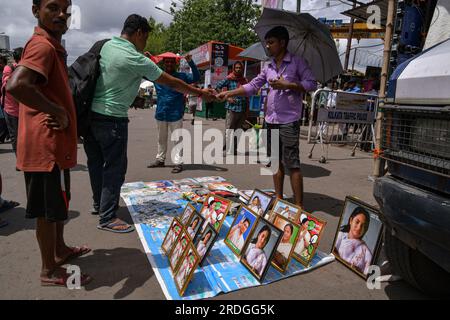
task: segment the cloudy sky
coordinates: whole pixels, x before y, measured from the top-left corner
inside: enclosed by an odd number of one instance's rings
[[[81,12],[81,28],[77,30],[71,30],[65,35],[66,46],[69,56],[69,63],[73,62],[77,57],[88,50],[95,41],[119,34],[124,21],[129,14],[136,13],[147,17],[152,16],[157,21],[169,25],[172,17],[168,14],[155,9],[155,5],[168,10],[172,1],[180,4],[180,0],[72,0],[73,4],[79,7]],[[32,0],[0,0],[0,33],[5,32],[10,38],[11,48],[23,46],[32,33],[36,21],[31,12],[31,6]],[[302,11],[307,12],[316,17],[326,17],[330,19],[339,19],[350,20],[345,16],[339,13],[352,7],[343,4],[338,0],[302,0]],[[296,0],[284,0],[284,9],[296,11]],[[380,43],[380,41],[362,40],[358,45],[355,40],[354,46],[363,46]],[[381,55],[382,46],[368,49],[376,54]],[[363,62],[367,55],[363,53],[357,58],[357,62]],[[340,43],[341,51],[345,49],[346,41],[341,39]],[[328,2],[330,3],[330,7],[326,8]]]

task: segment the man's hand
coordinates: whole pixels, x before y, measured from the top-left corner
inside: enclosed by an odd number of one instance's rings
[[[222,92],[217,95],[216,96],[216,97],[219,101],[224,102],[231,98],[229,95],[229,92],[225,91],[226,92]]]
[[[216,100],[215,91],[214,89],[203,89],[202,91],[202,95],[203,99],[207,102],[211,102],[215,100]]]
[[[185,56],[185,59],[188,63],[192,61],[192,56],[193,55],[189,54]]]
[[[69,121],[66,111],[62,109],[58,116],[54,116],[47,114],[45,120],[45,124],[48,128],[59,131],[66,129],[68,127]]]
[[[269,80],[269,83],[272,88],[276,90],[285,90],[290,89],[291,85],[291,83],[281,77],[282,78],[278,79]]]

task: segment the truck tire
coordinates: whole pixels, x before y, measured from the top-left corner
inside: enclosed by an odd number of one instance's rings
[[[450,296],[450,273],[447,272],[419,251],[411,248],[394,236],[392,234],[390,228],[385,228],[385,244],[386,254],[395,272],[407,282],[427,295],[440,298]]]

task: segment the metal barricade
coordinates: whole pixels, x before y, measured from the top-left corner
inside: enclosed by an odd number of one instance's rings
[[[307,141],[313,145],[307,157],[312,158],[313,152],[316,144],[320,143],[322,153],[319,162],[326,163],[328,156],[328,146],[333,144],[338,145],[353,145],[351,156],[354,157],[356,148],[360,145],[361,149],[369,150],[373,150],[375,145],[375,125],[378,103],[378,96],[369,94],[352,93],[327,89],[319,89],[314,93],[312,98]]]

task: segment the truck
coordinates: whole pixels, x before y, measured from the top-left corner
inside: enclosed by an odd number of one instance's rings
[[[450,296],[450,37],[429,48],[398,66],[392,74],[389,81],[385,104],[380,106],[383,115],[381,123],[382,128],[380,156],[385,162],[386,175],[375,180],[373,194],[380,207],[381,219],[385,225],[384,246],[387,257],[394,272],[410,284],[428,295],[441,298]]]

